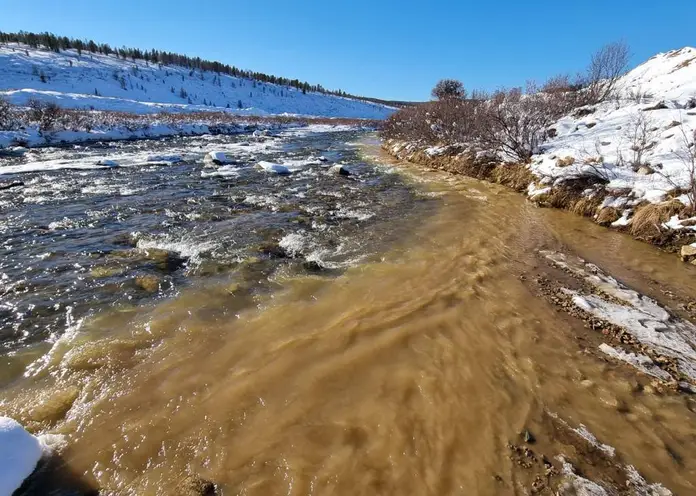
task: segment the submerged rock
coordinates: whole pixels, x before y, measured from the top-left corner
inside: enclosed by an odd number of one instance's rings
[[[11,495],[21,486],[24,480],[32,474],[43,454],[43,447],[40,440],[25,430],[23,426],[13,419],[8,417],[0,417],[0,495]]]
[[[158,291],[160,286],[160,280],[157,276],[151,275],[144,275],[135,277],[135,284],[140,288],[148,292],[154,293]]]
[[[347,176],[351,175],[350,171],[343,166],[344,165],[337,164],[328,169],[330,170],[329,171],[334,174],[343,176]]]
[[[182,496],[214,496],[218,494],[215,484],[198,476],[194,476],[188,475],[183,478],[180,483],[178,488],[178,494]]]

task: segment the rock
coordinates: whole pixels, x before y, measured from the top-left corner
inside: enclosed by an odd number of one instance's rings
[[[125,267],[113,267],[102,266],[98,267],[94,267],[90,272],[90,275],[94,278],[100,279],[101,278],[106,278],[123,274],[125,271]]]
[[[318,160],[321,162],[326,162],[330,161],[326,157],[322,155],[323,156],[318,157]]]
[[[288,175],[292,173],[286,166],[279,164],[272,163],[264,161],[261,161],[256,164],[266,172],[273,173],[280,175]]]
[[[224,165],[230,163],[225,153],[221,151],[211,151],[206,154],[204,158],[204,163],[207,165]]]
[[[522,437],[525,443],[531,444],[535,444],[536,440],[532,433],[528,430],[524,430],[522,433]]]
[[[167,273],[175,271],[183,266],[186,262],[187,258],[181,256],[175,252],[157,248],[146,248],[144,249],[140,249],[145,259],[155,262],[157,268]]]
[[[0,156],[19,157],[23,156],[28,150],[27,148],[20,146],[16,146],[11,148],[5,149],[0,149]]]
[[[269,242],[261,244],[258,248],[258,251],[273,258],[288,258],[288,253],[278,243],[274,242]]]
[[[334,174],[343,176],[347,176],[351,175],[350,170],[349,172],[346,168],[339,164],[332,166],[329,170],[330,172]]]
[[[636,174],[645,176],[646,175],[650,175],[654,173],[655,172],[650,166],[646,165],[642,165],[636,170]]]
[[[696,260],[696,244],[692,244],[690,245],[686,245],[681,247],[681,253],[680,253],[682,261],[687,262],[691,261]]]
[[[214,496],[218,494],[215,484],[198,476],[193,475],[188,475],[183,478],[179,484],[177,493],[181,496]]]
[[[25,430],[23,426],[10,417],[0,417],[0,495],[10,495],[21,486],[23,481],[32,474],[43,454],[43,447],[40,440]]]
[[[146,291],[151,293],[159,291],[160,279],[156,276],[152,275],[144,275],[135,277],[135,285]]]
[[[10,183],[0,183],[0,190],[5,190],[13,188],[18,187],[24,186],[24,182],[20,181],[14,181]]]
[[[96,162],[96,165],[107,167],[118,167],[119,165],[120,164],[116,161],[107,159],[101,159]]]

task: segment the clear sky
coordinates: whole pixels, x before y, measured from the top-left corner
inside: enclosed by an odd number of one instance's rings
[[[446,77],[461,79],[467,88],[494,89],[501,86],[523,85],[528,78],[541,80],[558,72],[575,73],[586,65],[589,55],[606,42],[622,39],[631,46],[634,65],[660,51],[696,45],[696,0],[488,0],[470,1],[350,0],[106,0],[0,0],[0,31],[49,31],[56,34],[145,49],[156,48],[216,60],[243,68],[303,80],[352,93],[389,99],[426,100],[436,80]]]

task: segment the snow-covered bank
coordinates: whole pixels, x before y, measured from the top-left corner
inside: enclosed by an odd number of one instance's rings
[[[43,456],[49,455],[52,451],[62,443],[62,437],[54,435],[34,436],[25,430],[23,426],[12,418],[0,416],[0,496],[11,496],[22,484],[25,479],[30,476]]]
[[[593,107],[582,108],[558,121],[552,128],[553,137],[541,146],[541,152],[532,158],[531,170],[538,177],[540,185],[552,185],[569,178],[593,175],[607,181],[606,189],[622,192],[613,199],[622,212],[641,201],[658,202],[664,200],[669,192],[679,188],[686,190],[692,186],[696,151],[694,147],[694,133],[696,129],[696,48],[686,48],[657,55],[619,79],[617,97]],[[680,198],[683,203],[693,200],[685,196]]]
[[[384,148],[394,156],[434,168],[500,183],[522,192],[539,205],[566,209],[591,218],[600,224],[629,232],[637,238],[677,251],[681,248],[684,261],[696,260],[696,132],[696,49],[689,47],[655,56],[619,79],[613,97],[599,104],[577,108],[550,126],[546,132],[547,137],[528,163],[506,163],[502,157],[473,143],[429,143],[391,139],[385,141]]]
[[[301,91],[297,88],[273,84],[207,71],[192,70],[176,65],[157,65],[141,60],[123,59],[116,56],[64,50],[59,53],[12,43],[0,45],[0,96],[17,105],[26,105],[30,98],[54,102],[64,108],[105,110],[144,114],[163,112],[194,112],[219,110],[240,115],[267,115],[288,114],[310,116],[383,119],[396,109],[380,104],[328,94]]]

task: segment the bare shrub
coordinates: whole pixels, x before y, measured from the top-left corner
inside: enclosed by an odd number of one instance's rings
[[[617,83],[620,77],[627,71],[630,55],[630,51],[628,45],[622,41],[618,41],[605,45],[592,55],[584,80],[586,104],[594,104],[602,102],[608,99],[615,92]]]
[[[436,84],[431,93],[433,97],[439,100],[443,100],[453,98],[463,99],[466,98],[466,91],[463,85],[460,81],[453,79],[442,79]]]
[[[635,172],[641,167],[649,165],[644,158],[645,153],[655,146],[658,135],[658,129],[654,126],[651,118],[644,112],[639,111],[632,115],[625,131],[625,135],[630,144],[631,157],[629,164]]]
[[[0,130],[11,130],[17,127],[17,120],[15,114],[13,110],[13,106],[6,100],[0,96]]]
[[[526,95],[518,88],[498,91],[483,106],[480,118],[481,122],[479,127],[481,144],[486,148],[497,152],[516,160],[526,161],[537,151],[539,146],[547,137],[547,129],[560,115],[550,104],[551,99],[544,93],[531,86]]]
[[[31,99],[28,101],[29,113],[29,119],[38,124],[39,131],[43,133],[52,131],[62,114],[62,109],[55,102],[46,102],[35,99]]]
[[[692,212],[696,212],[696,129],[689,136],[682,123],[680,126],[680,143],[679,148],[673,152],[684,166],[687,173],[687,183],[684,189],[690,204],[690,208]],[[671,178],[667,178],[676,188],[677,186]],[[659,172],[663,177],[667,177],[663,173]]]

